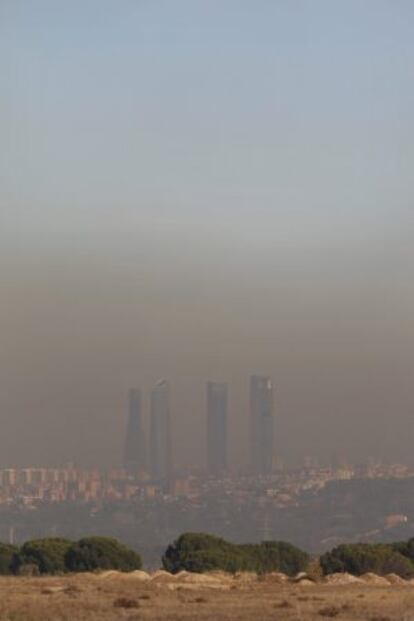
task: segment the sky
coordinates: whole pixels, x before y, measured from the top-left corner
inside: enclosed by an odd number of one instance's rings
[[[275,437],[277,453],[292,464],[310,455],[327,461],[333,453],[358,462],[368,457],[411,463],[414,432],[413,234],[414,88],[414,4],[408,0],[175,0],[72,0],[0,0],[0,453],[0,466],[58,464],[73,460],[84,466],[115,465],[120,462],[126,423],[126,397],[129,386],[141,387],[146,396],[160,376],[171,381],[175,460],[178,465],[201,464],[204,453],[206,380],[229,381],[231,461],[238,466],[247,460],[248,376],[254,372],[272,376],[275,384]]]

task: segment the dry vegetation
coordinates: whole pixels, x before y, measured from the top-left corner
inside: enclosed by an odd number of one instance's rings
[[[233,579],[218,575],[214,579],[197,581],[197,577],[178,579],[159,573],[154,581],[142,580],[142,572],[130,575],[121,575],[116,572],[106,572],[100,575],[80,574],[62,577],[26,578],[0,577],[0,621],[64,621],[89,620],[100,621],[126,619],[133,621],[157,620],[180,621],[184,620],[239,621],[299,621],[335,618],[339,621],[414,621],[414,588],[413,584],[381,586],[361,583],[345,585],[300,583],[296,584],[270,577],[264,580],[258,580],[251,577]]]

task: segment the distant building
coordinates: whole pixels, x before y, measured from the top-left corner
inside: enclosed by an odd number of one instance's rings
[[[189,497],[191,494],[191,487],[189,478],[173,478],[168,481],[167,489],[166,490],[169,495],[176,497]]]
[[[253,471],[258,474],[266,474],[271,473],[272,469],[273,449],[273,386],[272,381],[269,377],[257,376],[250,377],[250,441],[251,467]]]
[[[172,461],[171,438],[171,427],[169,397],[169,388],[168,383],[164,380],[160,380],[153,389],[151,394],[150,447],[150,456],[151,474],[153,478],[159,480],[166,479],[171,475]]]
[[[228,394],[227,384],[214,382],[207,382],[207,463],[208,473],[216,475],[225,471],[227,467],[227,416]]]
[[[135,475],[146,470],[147,466],[147,460],[146,439],[142,424],[141,401],[141,395],[139,389],[131,389],[129,392],[129,412],[126,436],[124,458],[124,466],[128,473]]]

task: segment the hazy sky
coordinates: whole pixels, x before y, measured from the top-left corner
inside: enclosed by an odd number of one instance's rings
[[[160,376],[171,379],[176,461],[182,464],[200,461],[204,431],[204,380],[230,381],[232,455],[237,464],[246,458],[247,382],[249,373],[269,373],[276,383],[277,448],[287,460],[336,452],[357,460],[367,455],[414,462],[414,291],[413,209],[414,115],[414,3],[410,0],[70,0],[0,0],[0,465],[58,463],[73,459],[85,464],[116,464],[120,458],[126,419],[126,391],[132,385],[147,391]]]

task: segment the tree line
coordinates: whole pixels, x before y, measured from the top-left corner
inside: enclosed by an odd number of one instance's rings
[[[308,569],[315,560],[306,552],[288,543],[281,541],[267,541],[256,544],[236,544],[206,533],[185,533],[168,546],[162,558],[162,567],[173,574],[183,570],[191,572],[204,572],[218,570],[234,573],[240,571],[250,571],[262,574],[277,571],[293,576]],[[127,572],[143,568],[140,554],[113,538],[95,536],[83,538],[75,542],[62,538],[47,538],[28,541],[20,547],[0,542],[0,575],[24,575],[61,574],[71,572],[86,572],[111,569]],[[374,544],[360,543],[339,545],[318,558],[320,570],[324,575],[340,572],[346,572],[356,575],[372,572],[381,575],[394,573],[404,578],[414,577],[414,538],[407,541],[388,544]]]
[[[339,572],[347,572],[357,576],[369,572],[381,575],[393,573],[405,578],[414,578],[414,537],[405,542],[398,542],[387,544],[374,544],[360,543],[339,545],[320,557],[320,564],[324,575]]]
[[[48,538],[32,540],[25,543],[20,547],[8,544],[0,543],[0,574],[30,575],[47,574],[55,574],[113,569],[121,571],[133,571],[142,567],[142,561],[139,554],[112,538],[95,536],[83,538],[75,542],[62,538]]]

